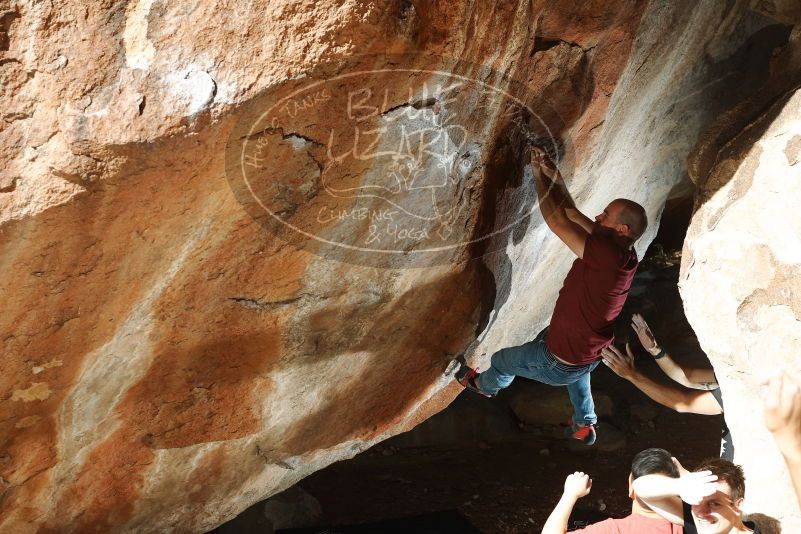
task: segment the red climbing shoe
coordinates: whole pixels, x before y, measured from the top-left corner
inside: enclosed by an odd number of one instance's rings
[[[589,446],[594,444],[596,440],[596,432],[595,425],[582,425],[573,422],[572,418],[571,418],[565,428],[565,436],[570,439],[575,439],[583,442],[584,444]]]
[[[486,397],[493,397],[489,395],[480,390],[475,381],[475,379],[479,374],[477,369],[473,369],[465,364],[462,364],[458,371],[454,375],[457,381],[464,387],[469,390]]]

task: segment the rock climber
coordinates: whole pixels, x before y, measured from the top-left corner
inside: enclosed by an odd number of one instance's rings
[[[671,519],[664,518],[666,514],[659,509],[665,505],[655,498],[654,505],[645,502],[639,494],[640,480],[658,476],[657,482],[676,490],[687,500],[696,504],[715,491],[715,478],[710,472],[696,473],[680,473],[677,463],[665,449],[653,448],[641,451],[633,458],[628,483],[628,495],[632,501],[631,514],[621,519],[608,519],[571,532],[577,532],[601,534],[678,534],[682,532],[682,527],[674,523],[682,522],[680,501],[676,498],[677,506]],[[593,482],[584,472],[577,472],[567,477],[561,499],[550,515],[542,530],[542,534],[565,534],[570,514],[578,499],[589,494]]]
[[[677,364],[664,348],[659,346],[647,323],[641,315],[635,313],[632,318],[632,325],[643,348],[652,355],[663,372],[676,382],[686,387],[677,387],[656,382],[635,368],[633,353],[630,346],[626,345],[624,354],[612,344],[602,351],[604,363],[618,375],[629,381],[653,400],[680,413],[690,413],[706,415],[718,415],[723,413],[723,405],[722,394],[713,370],[706,368],[692,368]],[[724,420],[722,430],[720,456],[728,460],[734,460],[734,448],[729,430]]]
[[[546,224],[577,257],[567,275],[556,302],[550,325],[544,335],[521,346],[502,349],[492,356],[489,370],[480,373],[463,363],[455,375],[460,384],[473,391],[490,397],[511,384],[515,376],[521,376],[552,385],[566,385],[574,411],[565,434],[589,445],[595,443],[597,418],[591,391],[590,373],[601,360],[601,351],[613,341],[613,324],[625,302],[639,261],[633,246],[647,228],[647,214],[642,206],[628,199],[615,199],[593,221],[576,209],[557,168],[541,147],[533,146],[531,155],[533,169],[538,176],[536,188],[540,208]]]

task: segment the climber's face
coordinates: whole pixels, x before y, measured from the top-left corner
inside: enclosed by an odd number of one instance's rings
[[[595,218],[596,224],[602,227],[607,228],[622,236],[629,236],[629,226],[626,224],[622,224],[619,222],[621,214],[624,208],[621,204],[613,201],[599,214]]]

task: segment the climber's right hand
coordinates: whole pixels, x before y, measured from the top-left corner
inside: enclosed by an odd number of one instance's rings
[[[535,145],[531,147],[531,159],[532,163],[540,172],[544,173],[547,177],[552,178],[556,171],[555,166],[549,156],[541,147]]]

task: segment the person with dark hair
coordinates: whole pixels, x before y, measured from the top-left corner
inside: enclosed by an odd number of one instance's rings
[[[637,369],[634,362],[635,357],[629,345],[625,347],[625,354],[612,345],[602,350],[603,362],[617,375],[629,381],[653,400],[680,413],[691,413],[705,415],[716,415],[723,414],[723,399],[721,390],[713,370],[709,368],[695,368],[679,365],[657,342],[644,318],[638,314],[632,316],[632,325],[643,348],[652,355],[660,369],[673,380],[684,387],[667,385],[655,381]],[[734,447],[731,434],[724,420],[722,430],[720,452],[721,457],[730,460],[734,459]]]
[[[731,534],[760,533],[759,528],[753,523],[742,519],[741,507],[745,494],[745,478],[741,467],[724,458],[714,458],[701,463],[693,474],[707,476],[712,482],[712,491],[705,494],[699,499],[684,495],[673,479],[657,474],[643,477],[634,483],[635,489],[641,497],[664,517],[683,526],[685,534]],[[687,472],[676,462],[683,478]],[[664,504],[653,506],[655,500]]]
[[[637,481],[643,478],[655,475],[672,480],[677,488],[689,499],[699,500],[713,491],[714,477],[709,473],[686,473],[681,477],[676,462],[665,449],[651,448],[640,452],[633,459],[628,480],[629,496],[632,500],[631,514],[621,519],[608,519],[571,532],[581,532],[591,534],[679,534],[683,531],[678,524],[680,517],[674,517],[675,523],[656,510],[662,504],[656,499],[650,504],[641,499],[637,490]],[[577,500],[589,494],[593,482],[584,472],[576,472],[567,477],[562,497],[543,527],[542,534],[565,534],[570,514]]]
[[[640,452],[632,459],[631,470],[632,479],[636,479],[649,474],[658,473],[666,475],[674,478],[678,478],[680,474],[669,452],[664,449],[658,448],[649,448]]]
[[[764,417],[767,428],[771,431],[778,447],[786,462],[799,504],[801,507],[801,390],[795,382],[782,371],[776,371],[764,380],[762,386],[762,396],[764,404]]]
[[[648,226],[645,209],[635,202],[625,199],[613,200],[593,221],[577,210],[556,168],[542,149],[535,146],[532,150],[532,165],[539,175],[536,186],[540,209],[547,225],[577,257],[568,273],[558,297],[549,327],[543,335],[521,346],[502,349],[492,356],[489,370],[479,373],[462,362],[455,378],[466,388],[486,396],[493,396],[511,384],[515,376],[521,376],[556,386],[567,386],[574,413],[568,424],[567,436],[591,445],[596,441],[595,425],[597,421],[591,390],[590,373],[601,361],[601,350],[614,341],[613,325],[626,300],[639,261],[633,246]]]

